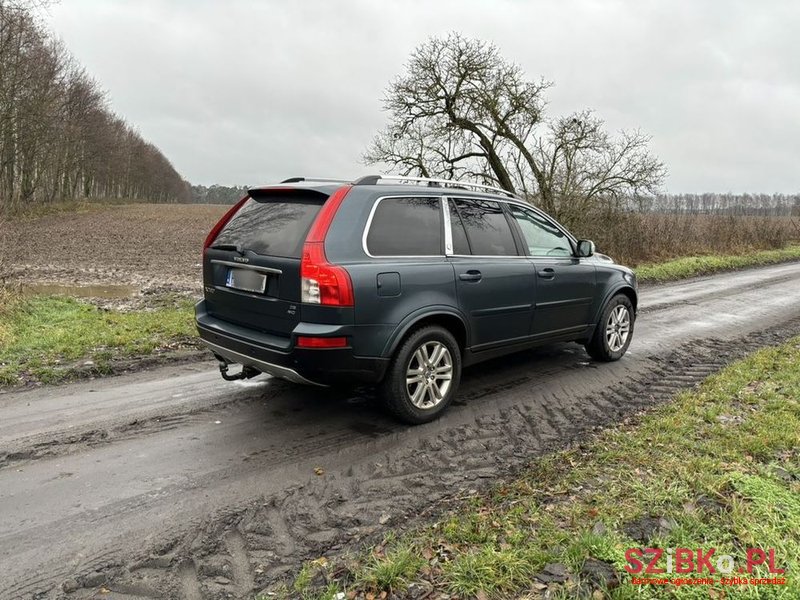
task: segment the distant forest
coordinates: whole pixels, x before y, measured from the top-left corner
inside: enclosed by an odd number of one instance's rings
[[[209,187],[202,185],[193,185],[190,188],[191,200],[193,203],[210,204],[234,204],[247,194],[248,186],[231,186],[213,185]]]
[[[69,53],[40,23],[33,10],[23,3],[0,0],[0,211],[12,211],[18,208],[81,199],[126,199],[159,202],[190,202],[190,188],[158,148],[143,139],[139,133],[109,108],[103,91]]]
[[[671,212],[733,214],[775,216],[786,216],[791,215],[800,216],[800,194],[742,194],[720,193],[706,193],[702,194],[664,194],[644,201],[641,208],[650,212]]]

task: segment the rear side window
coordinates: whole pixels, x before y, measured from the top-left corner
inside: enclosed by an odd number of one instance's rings
[[[384,198],[379,200],[371,221],[366,241],[367,251],[374,256],[420,256],[443,255],[442,215],[439,198],[408,197],[410,198]]]
[[[458,211],[453,201],[448,202],[451,225],[451,229],[453,246],[453,253],[457,255],[469,255],[471,252],[467,238],[466,231]]]
[[[310,228],[324,201],[324,196],[306,194],[293,196],[284,195],[261,198],[250,198],[223,229],[215,240],[213,245],[235,245],[258,254],[292,258],[300,258],[304,242]]]
[[[455,199],[455,204],[466,232],[472,255],[487,256],[517,256],[517,251],[512,232],[501,205],[497,202],[485,200],[473,200]]]

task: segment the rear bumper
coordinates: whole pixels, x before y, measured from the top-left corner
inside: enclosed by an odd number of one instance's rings
[[[327,385],[352,382],[376,383],[382,379],[388,365],[388,359],[376,357],[362,357],[354,355],[352,348],[313,349],[297,348],[293,344],[296,335],[320,335],[352,337],[352,329],[348,326],[325,325],[325,331],[320,331],[320,325],[299,323],[292,338],[282,338],[252,330],[216,318],[206,313],[205,304],[202,300],[196,307],[196,323],[201,340],[220,359],[228,363],[240,364],[277,377],[304,384]]]

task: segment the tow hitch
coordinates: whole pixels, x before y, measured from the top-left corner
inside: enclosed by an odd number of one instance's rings
[[[220,373],[223,379],[227,381],[233,381],[243,379],[248,379],[260,374],[260,371],[248,366],[243,366],[241,372],[231,375],[228,374],[228,363],[220,361],[219,366]]]

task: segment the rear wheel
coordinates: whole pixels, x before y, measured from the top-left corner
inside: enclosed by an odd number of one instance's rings
[[[604,308],[592,338],[585,346],[588,353],[596,360],[607,362],[619,360],[626,352],[632,340],[634,324],[634,310],[630,300],[625,294],[618,294],[611,299]]]
[[[380,389],[382,400],[389,411],[400,420],[412,424],[418,424],[431,421],[438,417],[452,401],[459,385],[461,370],[461,358],[460,349],[455,339],[449,331],[439,326],[428,326],[415,331],[406,338],[394,356]]]

